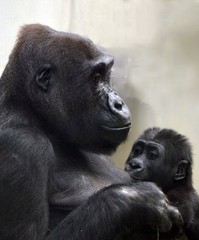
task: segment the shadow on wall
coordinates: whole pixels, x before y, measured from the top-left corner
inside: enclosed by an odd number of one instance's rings
[[[129,135],[127,141],[120,146],[117,151],[112,157],[114,162],[120,167],[123,168],[124,166],[124,162],[127,158],[131,148],[133,142],[140,134],[144,127],[150,123],[154,125],[155,119],[152,107],[137,97],[135,96],[138,94],[136,90],[130,80],[131,75],[130,73],[132,68],[136,68],[136,64],[131,56],[137,55],[131,49],[127,50],[125,49],[119,50],[115,50],[113,49],[109,51],[115,58],[115,62],[112,74],[112,81],[115,88],[128,106],[130,110],[132,117],[132,127]]]
[[[199,129],[198,125],[199,121],[199,43],[199,1],[175,0],[177,1],[170,1],[170,5],[161,17],[159,27],[151,43],[134,46],[129,49],[114,49],[110,51],[115,57],[115,69],[113,72],[113,81],[114,85],[124,99],[131,110],[133,123],[131,133],[127,142],[119,148],[117,152],[113,157],[118,166],[123,168],[125,160],[129,153],[132,142],[142,131],[148,127],[155,126],[172,128],[185,135],[189,138],[192,143],[194,152],[194,159],[199,158],[199,148],[198,143]],[[199,171],[199,164],[195,159],[194,172]],[[195,180],[199,181],[195,173]]]

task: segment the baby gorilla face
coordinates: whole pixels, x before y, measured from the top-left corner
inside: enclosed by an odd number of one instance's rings
[[[165,191],[170,188],[176,185],[177,181],[184,179],[187,175],[187,172],[189,164],[187,160],[187,156],[190,158],[191,155],[189,145],[184,137],[178,134],[172,130],[165,129],[161,130],[156,128],[146,130],[134,144],[125,165],[125,171],[127,171],[133,180],[142,181],[150,181],[155,183]],[[183,149],[185,143],[185,150],[186,156],[181,156],[180,149]]]

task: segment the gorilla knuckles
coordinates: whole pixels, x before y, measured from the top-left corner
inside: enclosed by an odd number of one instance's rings
[[[130,126],[131,122],[129,110],[122,100],[111,87],[110,82],[110,73],[113,62],[113,57],[103,54],[90,40],[71,33],[58,32],[50,28],[39,25],[28,25],[22,28],[16,47],[11,56],[16,63],[18,70],[20,69],[25,77],[24,82],[24,91],[29,90],[29,94],[30,102],[36,112],[36,115],[42,118],[45,122],[45,126],[48,133],[50,129],[54,129],[57,133],[58,137],[62,136],[64,140],[90,150],[104,152],[108,153],[116,149],[119,144],[126,139]]]
[[[59,240],[71,239],[94,240],[106,240],[115,239],[119,234],[123,235],[126,229],[135,233],[137,228],[142,228],[145,223],[150,224],[150,220],[157,226],[167,226],[179,218],[179,214],[167,207],[165,199],[161,195],[159,190],[152,184],[141,183],[130,186],[130,179],[126,173],[116,168],[102,153],[111,153],[127,136],[130,126],[130,112],[122,100],[112,88],[110,84],[110,71],[113,64],[113,57],[104,54],[89,40],[74,34],[58,32],[46,26],[38,25],[27,25],[21,31],[16,45],[1,78],[0,85],[0,160],[0,204],[2,208],[0,216],[0,235],[2,239]],[[132,188],[132,193],[126,194]],[[175,216],[170,218],[170,214]]]

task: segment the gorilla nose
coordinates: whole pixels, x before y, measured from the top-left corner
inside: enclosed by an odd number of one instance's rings
[[[130,161],[129,164],[131,168],[137,170],[141,170],[142,168],[141,164],[138,164],[140,163]]]
[[[128,125],[132,124],[131,123],[131,117],[130,112],[128,108],[121,98],[115,92],[111,92],[109,95],[108,100],[108,104],[112,113],[117,115],[121,119],[121,123]]]

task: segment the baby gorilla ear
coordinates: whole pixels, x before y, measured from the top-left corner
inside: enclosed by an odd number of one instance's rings
[[[189,166],[189,162],[186,160],[182,160],[178,163],[177,168],[174,176],[174,180],[179,181],[177,180],[181,180],[185,178],[186,178],[187,172]]]
[[[35,79],[38,86],[45,91],[49,90],[48,89],[51,76],[51,65],[49,64],[45,64],[39,68],[36,74],[36,79]]]

